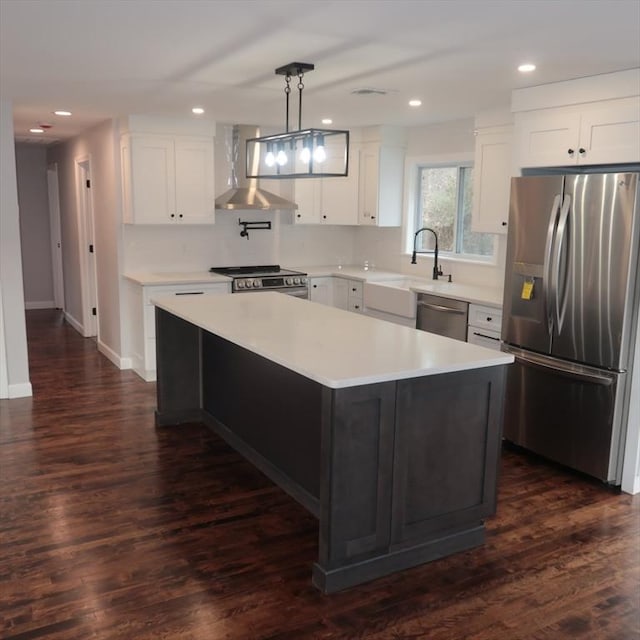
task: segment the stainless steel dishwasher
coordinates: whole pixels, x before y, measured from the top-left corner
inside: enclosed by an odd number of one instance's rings
[[[466,342],[468,317],[468,302],[446,298],[429,294],[417,294],[417,319],[416,328]]]

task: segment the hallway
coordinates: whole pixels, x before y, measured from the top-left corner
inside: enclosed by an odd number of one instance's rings
[[[632,497],[565,470],[508,450],[504,452],[497,515],[489,521],[486,545],[331,596],[323,596],[311,586],[311,566],[317,555],[317,524],[314,518],[202,425],[155,429],[155,383],[144,383],[134,372],[120,371],[64,321],[59,310],[27,311],[28,344],[33,398],[0,401],[0,637],[9,640],[44,638],[48,640],[126,639],[261,640],[347,639],[388,640],[555,640],[567,638],[590,640],[640,640],[640,496]]]

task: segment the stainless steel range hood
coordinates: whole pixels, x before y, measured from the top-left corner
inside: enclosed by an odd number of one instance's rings
[[[256,179],[246,179],[246,140],[250,138],[259,137],[260,133],[258,126],[246,125],[234,125],[232,129],[228,152],[228,157],[231,168],[230,182],[231,188],[215,199],[215,206],[216,210],[289,210],[298,209],[297,204],[280,196],[258,187]]]

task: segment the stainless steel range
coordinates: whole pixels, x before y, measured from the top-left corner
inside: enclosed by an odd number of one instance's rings
[[[210,272],[232,277],[232,293],[241,293],[265,291],[275,291],[303,298],[308,298],[308,281],[306,273],[284,269],[281,269],[279,265],[267,265],[265,266],[211,267]]]

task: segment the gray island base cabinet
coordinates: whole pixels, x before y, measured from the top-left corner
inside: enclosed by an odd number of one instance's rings
[[[157,359],[157,426],[202,421],[319,519],[319,557],[313,568],[313,585],[328,594],[484,543],[484,519],[495,512],[504,389],[504,364],[333,389],[158,307],[156,311]]]

